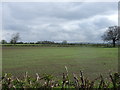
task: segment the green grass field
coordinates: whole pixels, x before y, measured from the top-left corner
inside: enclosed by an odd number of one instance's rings
[[[69,73],[79,73],[80,70],[84,71],[85,76],[87,76],[91,78],[94,78],[100,74],[103,74],[105,77],[110,71],[112,72],[116,72],[118,67],[118,48],[103,48],[85,47],[14,47],[10,46],[12,47],[3,47],[3,51],[2,56],[3,60],[3,70],[4,74],[6,72],[12,73],[14,75],[19,76],[23,75],[27,70],[29,74],[34,75],[36,74],[34,73],[39,73],[41,74],[46,73],[61,76],[64,71],[65,73],[65,69],[64,66],[67,66],[68,68]]]

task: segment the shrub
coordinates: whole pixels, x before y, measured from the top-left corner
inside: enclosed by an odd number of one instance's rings
[[[2,84],[1,82],[2,88],[4,90],[8,90],[10,88],[14,89],[19,88],[41,88],[45,89],[47,88],[52,89],[59,88],[63,89],[65,88],[69,88],[80,89],[78,88],[86,89],[90,89],[97,88],[102,90],[106,88],[113,88],[115,90],[119,88],[120,88],[120,75],[119,73],[109,74],[109,79],[110,80],[106,81],[105,80],[102,75],[101,75],[93,80],[94,81],[91,81],[87,78],[85,78],[81,70],[79,76],[77,76],[77,75],[73,73],[73,80],[71,80],[68,74],[67,66],[66,68],[65,66],[66,70],[66,73],[63,73],[62,78],[62,80],[57,79],[57,81],[54,76],[48,74],[44,74],[40,77],[38,73],[36,73],[36,77],[33,77],[29,76],[27,72],[25,73],[27,74],[25,74],[23,79],[18,79],[20,78],[15,77],[11,74],[10,73],[6,73],[2,76],[1,80]]]

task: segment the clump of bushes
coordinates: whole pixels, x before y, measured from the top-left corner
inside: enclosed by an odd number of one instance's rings
[[[113,88],[115,90],[120,88],[120,75],[119,73],[109,74],[109,79],[110,80],[106,81],[105,80],[102,75],[101,75],[92,81],[88,80],[90,79],[85,78],[81,70],[79,76],[73,73],[73,79],[69,79],[71,78],[69,77],[67,67],[65,67],[66,69],[66,73],[63,73],[62,78],[61,80],[57,79],[53,76],[48,74],[44,74],[41,76],[40,77],[38,73],[36,73],[36,77],[33,77],[29,76],[27,72],[26,73],[24,76],[25,77],[21,79],[13,76],[12,74],[6,73],[2,76],[0,84],[1,84],[3,90],[7,90],[11,88],[11,89],[15,90],[13,89],[24,88],[24,89],[31,88],[41,88],[45,90],[46,89],[54,89],[58,88],[60,89],[64,89],[68,88],[77,89],[81,88],[86,90],[90,89],[97,88],[102,90],[108,88]]]

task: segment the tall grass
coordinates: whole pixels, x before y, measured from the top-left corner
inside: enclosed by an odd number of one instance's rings
[[[37,73],[36,72],[36,77],[33,77],[29,76],[27,72],[25,73],[24,78],[21,79],[17,77],[15,77],[11,74],[9,73],[5,73],[2,77],[0,82],[0,86],[1,85],[3,90],[7,90],[11,88],[11,89],[24,88],[22,89],[29,88],[36,88],[49,89],[47,88],[51,89],[55,89],[57,88],[62,89],[69,88],[69,89],[71,88],[76,90],[77,89],[81,89],[79,88],[86,90],[92,89],[95,88],[102,90],[107,88],[111,88],[115,90],[118,90],[120,87],[120,75],[119,73],[109,74],[108,77],[109,75],[109,80],[106,81],[103,77],[102,75],[101,75],[93,80],[92,81],[85,77],[84,76],[82,71],[79,72],[79,75],[77,75],[73,73],[73,79],[69,77],[68,70],[66,66],[65,65],[66,73],[63,73],[61,81],[60,79],[56,79],[56,77],[48,74],[44,74],[41,76]]]

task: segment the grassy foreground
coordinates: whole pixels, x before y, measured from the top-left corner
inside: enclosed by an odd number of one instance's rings
[[[75,72],[77,72],[80,70],[84,71],[86,77],[88,77],[91,79],[100,75],[101,74],[106,77],[107,77],[109,72],[117,72],[118,56],[118,48],[108,48],[82,47],[17,47],[12,46],[8,47],[3,47],[3,53],[2,58],[3,58],[2,62],[3,68],[2,66],[3,72],[4,73],[11,73],[16,76],[20,77],[27,71],[30,75],[34,76],[35,73],[37,73],[41,74],[46,73],[58,76],[60,79],[63,72],[65,72],[64,67],[65,66],[67,66],[69,70],[69,74],[71,77],[73,72],[74,73],[79,74]]]

